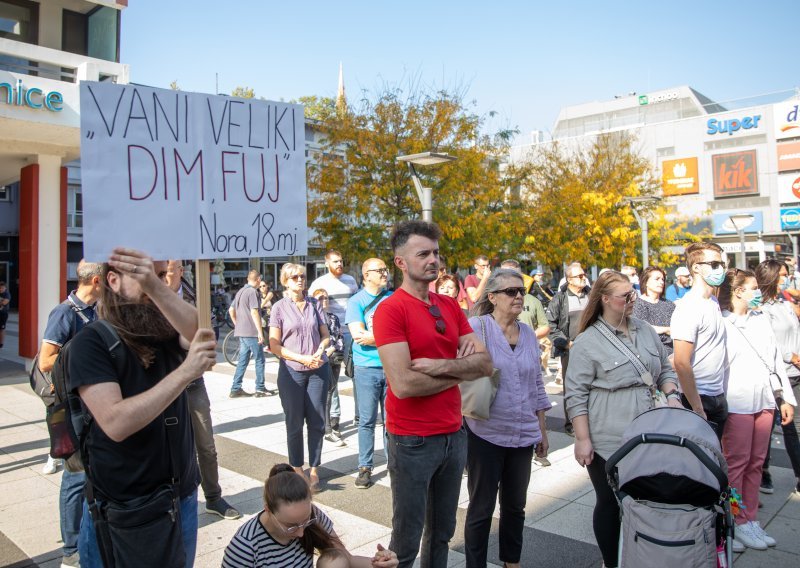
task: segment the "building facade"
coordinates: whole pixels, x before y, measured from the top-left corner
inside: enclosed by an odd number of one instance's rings
[[[752,265],[782,250],[791,255],[791,240],[800,230],[800,122],[798,118],[800,91],[788,92],[773,98],[779,101],[732,109],[726,104],[717,103],[686,85],[642,95],[633,93],[610,100],[566,107],[561,110],[552,133],[552,139],[539,144],[551,144],[555,141],[568,147],[587,147],[600,133],[627,132],[635,137],[640,154],[650,161],[661,182],[664,202],[673,209],[676,219],[689,221],[690,231],[708,229],[728,254],[740,253],[739,228],[744,230],[748,264]],[[515,161],[525,160],[538,144],[525,144],[512,148],[510,159]]]

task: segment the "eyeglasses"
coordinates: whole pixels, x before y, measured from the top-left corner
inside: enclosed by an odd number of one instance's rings
[[[370,269],[365,272],[376,272],[382,275],[388,275],[389,271],[387,268],[381,268],[377,269]]]
[[[431,305],[427,307],[429,312],[436,320],[435,326],[438,333],[443,334],[446,332],[446,324],[442,316],[440,309],[437,305]]]
[[[271,513],[275,520],[284,531],[288,534],[292,534],[299,530],[303,529],[308,527],[316,522],[316,517],[312,516],[305,522],[297,525],[287,527],[277,519],[275,515]]]
[[[290,276],[289,279],[294,281],[301,280],[305,280],[306,278],[306,276],[302,274],[295,274],[297,275]]]
[[[713,271],[714,270],[718,270],[716,269],[721,268],[724,270],[727,268],[727,264],[725,262],[721,261],[709,261],[707,262],[696,262],[695,264],[707,265],[711,267]]]
[[[637,296],[637,292],[635,290],[631,290],[629,293],[622,295],[612,295],[611,297],[622,299],[625,299],[626,303],[629,303],[634,302]]]
[[[504,294],[512,298],[516,298],[517,295],[524,297],[526,292],[524,287],[509,287],[509,288],[498,290],[493,291],[490,293],[497,294]]]
[[[569,277],[570,279],[574,278],[578,278],[582,279],[585,277],[585,273],[580,274],[574,275]]]

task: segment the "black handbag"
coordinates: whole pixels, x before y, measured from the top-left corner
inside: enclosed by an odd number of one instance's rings
[[[351,336],[349,341],[347,341],[344,347],[343,362],[344,360],[344,370],[345,376],[352,379],[354,376],[353,347],[354,341]],[[372,308],[376,306],[380,299],[388,293],[388,290],[384,289],[377,297],[373,299],[371,303],[367,305],[364,311],[365,316]]]
[[[84,443],[82,449],[87,474],[86,496],[94,524],[100,554],[105,568],[183,568],[186,564],[181,525],[177,448],[178,440],[178,418],[168,417],[162,414],[168,440],[172,477],[171,481],[161,486],[151,494],[121,503],[108,500],[99,501],[95,498],[90,464]]]

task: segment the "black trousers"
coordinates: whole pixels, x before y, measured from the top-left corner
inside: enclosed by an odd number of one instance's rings
[[[567,353],[560,356],[561,366],[563,394],[563,406],[565,421],[565,428],[572,425],[568,415],[566,402],[567,396],[567,387],[566,378],[567,370],[569,362],[569,352],[565,352]]]
[[[728,407],[726,398],[724,394],[714,396],[700,395],[701,401],[707,420],[716,434],[719,440],[721,441],[724,428],[728,415]],[[688,401],[685,395],[681,394],[682,403],[684,407],[691,410],[691,406]]]
[[[510,448],[495,445],[477,436],[467,428],[468,440],[467,460],[469,503],[465,525],[465,544],[466,564],[467,568],[484,568],[487,564],[487,552],[493,514],[499,493],[500,510],[499,533],[499,554],[501,562],[518,563],[521,558],[527,489],[529,484],[534,446]]]
[[[618,549],[621,523],[619,505],[615,495],[608,482],[605,470],[606,460],[595,453],[594,458],[587,469],[596,494],[596,503],[593,514],[593,527],[596,539],[602,555],[604,564],[607,568],[616,567],[618,562]]]

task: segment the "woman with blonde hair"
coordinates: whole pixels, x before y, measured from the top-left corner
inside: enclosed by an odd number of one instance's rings
[[[301,265],[286,262],[281,269],[280,276],[281,284],[286,287],[286,296],[273,305],[270,316],[269,339],[270,351],[280,359],[278,375],[278,389],[285,417],[289,462],[298,474],[304,475],[303,426],[305,422],[308,435],[309,479],[312,487],[316,489],[319,483],[318,468],[320,464],[325,426],[325,404],[330,381],[330,369],[326,352],[330,339],[325,313],[318,302],[306,294],[306,268]]]
[[[567,386],[566,407],[576,435],[574,455],[580,465],[587,468],[596,496],[593,518],[594,532],[606,567],[617,567],[620,526],[619,505],[605,473],[606,460],[619,448],[624,430],[639,414],[654,407],[654,392],[657,387],[665,394],[669,405],[676,408],[682,408],[678,390],[678,382],[669,360],[667,351],[651,325],[631,316],[637,294],[627,276],[610,269],[598,277],[590,292],[587,305],[583,312],[578,334],[571,349],[570,362],[565,380]]]

